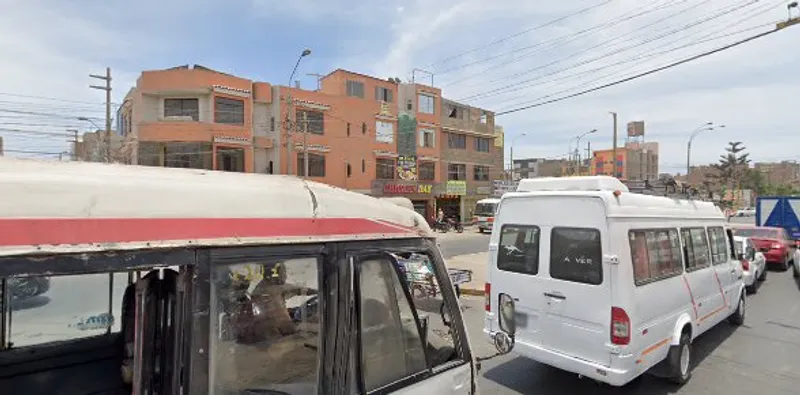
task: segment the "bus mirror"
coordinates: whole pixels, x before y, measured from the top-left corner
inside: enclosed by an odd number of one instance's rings
[[[499,296],[499,322],[500,330],[513,337],[515,333],[515,306],[513,298],[509,295],[502,292]]]

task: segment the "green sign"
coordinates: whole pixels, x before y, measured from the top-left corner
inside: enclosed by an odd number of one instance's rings
[[[461,181],[451,180],[447,181],[446,188],[446,194],[451,195],[466,195],[467,186],[465,181]]]

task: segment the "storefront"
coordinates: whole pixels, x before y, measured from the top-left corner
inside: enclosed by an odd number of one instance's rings
[[[453,218],[461,222],[469,219],[466,217],[463,197],[466,195],[466,181],[450,180],[445,185],[444,192],[436,196],[436,209],[442,209],[446,218]]]
[[[372,182],[371,195],[378,197],[405,197],[411,200],[414,206],[414,209],[429,221],[435,218],[434,195],[436,184],[430,183],[388,180],[376,180]]]

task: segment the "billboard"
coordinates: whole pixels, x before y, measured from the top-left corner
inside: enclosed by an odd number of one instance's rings
[[[644,121],[632,121],[627,124],[627,137],[635,137],[644,136]]]

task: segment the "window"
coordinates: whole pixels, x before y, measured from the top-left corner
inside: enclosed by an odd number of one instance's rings
[[[119,317],[124,293],[127,283],[127,273],[114,273],[114,290],[109,294],[110,273],[56,276],[11,277],[6,279],[10,298],[6,299],[10,302],[10,334],[6,340],[14,348],[36,345],[60,341],[73,340],[104,335],[109,328],[114,332],[120,332],[121,319],[114,320],[115,316]],[[109,313],[109,300],[114,309]],[[0,344],[0,349],[7,345]]]
[[[707,230],[710,247],[712,262],[715,265],[725,264],[728,263],[728,247],[726,243],[726,235],[724,229],[721,227],[709,227]]]
[[[365,135],[367,131],[367,128],[366,123],[362,123],[362,135]]]
[[[190,117],[194,121],[199,121],[199,115],[198,98],[168,98],[164,100],[164,117]]]
[[[685,264],[687,272],[709,267],[710,261],[709,257],[710,253],[705,230],[702,228],[685,228],[681,230],[681,236],[683,244],[683,251],[685,258]]]
[[[466,180],[466,164],[448,164],[448,180]]]
[[[361,379],[365,392],[369,392],[431,369],[458,357],[452,337],[445,335],[448,331],[431,312],[439,309],[433,306],[442,306],[442,300],[428,290],[439,286],[428,256],[420,254],[402,254],[397,260],[380,257],[363,260],[356,265],[358,278],[358,316],[360,339],[360,360],[362,375]],[[406,273],[415,273],[404,278],[399,276],[401,266]],[[409,280],[416,284],[409,290]]]
[[[463,119],[465,118],[466,110],[460,107],[453,105],[448,106],[450,107],[448,111],[448,116],[449,118],[458,119]]]
[[[447,133],[448,148],[455,149],[466,149],[466,135]]]
[[[385,143],[394,143],[394,131],[393,127],[394,125],[392,122],[376,121],[376,142]]]
[[[242,100],[228,98],[217,96],[215,98],[215,123],[242,125],[244,124],[244,101]]]
[[[538,227],[534,226],[512,225],[503,225],[501,231],[499,246],[497,254],[497,268],[501,270],[530,275],[534,275],[538,274],[539,259],[539,245],[540,231]]]
[[[376,179],[386,180],[390,180],[395,178],[395,161],[392,159],[377,158],[376,161]]]
[[[487,122],[487,113],[483,111],[481,111],[480,118],[479,117],[479,122],[482,124],[486,124]]]
[[[282,259],[267,258],[233,265],[214,265],[211,277],[211,303],[210,374],[214,393],[245,393],[252,388],[269,388],[273,385],[282,386],[298,386],[310,393],[317,393],[320,340],[322,312],[316,296],[319,292],[319,275],[320,259],[313,257],[306,258]]]
[[[393,94],[392,90],[382,87],[375,86],[375,100],[387,102],[393,102]]]
[[[217,147],[215,151],[216,155],[216,165],[218,170],[233,172],[245,172],[245,153],[243,148],[223,147]]]
[[[429,95],[423,94],[418,94],[418,110],[420,113],[431,114],[435,114],[435,97]]]
[[[366,171],[366,164],[365,159],[362,159],[361,163],[361,167],[362,173],[365,173]]]
[[[473,177],[475,181],[488,181],[489,179],[489,168],[490,167],[486,166],[475,165],[474,168],[474,173]]]
[[[420,135],[420,147],[433,148],[435,147],[435,134],[434,130],[428,129],[423,129],[419,131]]]
[[[361,82],[347,80],[346,84],[347,96],[355,97],[364,98],[364,84]]]
[[[351,165],[352,164],[348,163],[346,165],[346,175],[349,179],[350,178],[352,174],[352,170]]]
[[[348,122],[346,125],[346,135],[349,136],[350,136],[350,130],[351,124]]]
[[[295,121],[298,127],[297,132],[302,132],[307,130],[310,133],[320,135],[324,135],[324,116],[323,112],[311,110],[298,109],[296,112],[296,119]]]
[[[435,180],[435,162],[420,162],[418,166],[418,179],[421,181],[431,181]]]
[[[603,275],[601,238],[600,230],[587,228],[576,228],[554,227],[551,234],[550,274],[551,278],[593,285],[598,285],[602,283]]]
[[[484,138],[480,138],[476,137],[475,139],[474,137],[474,150],[480,152],[489,152],[490,150],[491,143],[490,139]]]
[[[680,241],[676,229],[643,229],[629,231],[629,242],[634,273],[635,285],[642,285],[681,274],[683,270]]]
[[[275,117],[271,117],[270,120],[270,131],[275,131]]]
[[[407,110],[409,111],[413,110],[413,103],[411,99],[407,99],[406,106]]]
[[[321,154],[308,153],[308,177],[325,177],[325,156]],[[297,174],[303,174],[305,170],[304,163],[304,153],[297,153]]]

